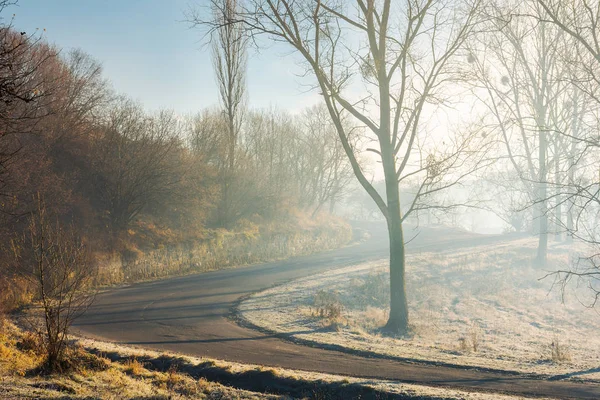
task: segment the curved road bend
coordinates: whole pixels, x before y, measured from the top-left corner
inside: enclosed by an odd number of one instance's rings
[[[240,297],[287,281],[346,265],[384,258],[388,255],[387,234],[384,227],[371,228],[371,238],[360,244],[328,252],[276,262],[218,271],[134,285],[101,293],[86,314],[76,321],[75,330],[88,336],[144,347],[232,361],[360,377],[388,379],[430,385],[451,387],[472,390],[495,391],[522,395],[585,399],[600,399],[600,385],[558,381],[538,380],[520,376],[373,358],[367,358],[335,351],[297,345],[260,332],[238,326],[228,318],[231,309]],[[492,242],[499,237],[477,236],[455,232],[431,231],[424,230],[408,244],[408,252],[442,250]]]

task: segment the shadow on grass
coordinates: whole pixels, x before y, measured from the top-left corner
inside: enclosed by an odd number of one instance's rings
[[[147,369],[164,372],[174,369],[195,379],[201,378],[235,388],[257,392],[289,396],[304,399],[330,399],[334,400],[351,399],[375,400],[400,399],[444,399],[439,397],[429,397],[401,394],[391,394],[376,389],[345,381],[330,382],[322,380],[307,381],[300,378],[281,376],[274,369],[258,367],[254,369],[239,372],[233,371],[228,368],[217,366],[213,361],[206,361],[194,364],[181,357],[164,355],[153,357],[143,355],[134,357],[139,362]],[[96,349],[88,350],[95,354],[109,359],[114,362],[124,362],[133,358],[116,352],[101,352]]]
[[[592,368],[585,370],[568,373],[559,375],[556,375],[549,378],[549,380],[554,381],[561,380],[584,375],[596,373],[600,372],[600,367],[596,367],[598,368]]]

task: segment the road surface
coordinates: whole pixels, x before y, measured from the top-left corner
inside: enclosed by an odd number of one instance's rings
[[[387,257],[389,251],[385,229],[370,227],[371,237],[360,244],[311,256],[293,258],[288,260],[138,284],[101,293],[85,315],[76,321],[75,331],[88,336],[120,343],[238,362],[360,377],[389,379],[428,385],[452,387],[459,389],[503,392],[531,396],[545,396],[561,398],[600,399],[600,385],[534,379],[523,376],[405,362],[393,360],[362,357],[336,351],[303,346],[240,326],[228,318],[231,310],[241,296],[298,278],[346,265]],[[428,251],[462,247],[478,243],[495,241],[497,237],[482,237],[469,241],[469,235],[457,233],[449,235],[443,231],[424,231],[408,244],[409,252]]]

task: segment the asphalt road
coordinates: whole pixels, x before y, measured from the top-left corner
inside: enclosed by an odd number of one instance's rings
[[[370,226],[371,238],[357,245],[315,255],[233,269],[223,270],[129,286],[102,293],[85,315],[76,320],[75,331],[88,336],[120,343],[232,361],[360,377],[388,379],[437,386],[443,386],[480,391],[494,391],[530,396],[582,399],[600,399],[600,385],[535,379],[526,376],[505,374],[357,356],[336,351],[298,345],[276,337],[239,326],[228,318],[231,309],[240,297],[287,281],[346,265],[388,257],[388,250],[385,228]],[[451,233],[441,230],[423,231],[408,244],[408,252],[445,250],[500,240],[496,237],[474,237],[457,232]],[[413,235],[409,229],[407,236]]]

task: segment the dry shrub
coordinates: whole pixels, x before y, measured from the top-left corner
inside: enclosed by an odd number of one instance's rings
[[[319,290],[315,295],[313,301],[313,305],[316,310],[316,317],[332,320],[336,320],[340,318],[342,314],[343,307],[336,292],[330,292],[323,290]]]
[[[567,362],[571,361],[571,356],[569,348],[565,345],[561,343],[558,337],[555,337],[550,345],[551,351],[551,357],[552,361],[556,363]]]
[[[458,347],[461,352],[466,352],[468,351],[470,346],[469,347],[468,339],[464,337],[460,337],[458,340]]]
[[[480,346],[480,331],[478,327],[474,324],[473,324],[470,329],[469,333],[469,337],[471,345],[473,351],[476,352],[479,350]]]
[[[43,338],[40,335],[30,331],[25,331],[22,335],[20,339],[16,345],[17,349],[24,351],[29,351],[37,355],[43,355],[45,354]]]
[[[466,336],[463,336],[458,339],[458,347],[461,352],[477,352],[480,348],[481,340],[479,327],[475,324],[472,324],[470,327],[468,332]]]
[[[129,359],[124,363],[125,371],[127,373],[137,376],[142,375],[145,371],[145,369],[143,363],[137,360],[138,359],[134,357]]]
[[[67,337],[69,329],[74,319],[87,309],[93,300],[93,292],[88,290],[93,282],[95,273],[95,264],[82,236],[71,226],[63,226],[51,214],[42,196],[38,194],[35,212],[29,218],[25,232],[10,241],[11,254],[10,263],[22,278],[30,282],[42,307],[44,321],[37,333],[44,338],[43,342],[45,349],[47,372],[61,372],[62,367],[70,369],[69,362],[65,357],[68,344]]]
[[[22,277],[18,276],[0,276],[0,314],[7,313],[17,309],[20,307],[31,303],[33,296],[33,289],[31,283]]]

